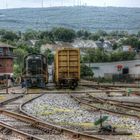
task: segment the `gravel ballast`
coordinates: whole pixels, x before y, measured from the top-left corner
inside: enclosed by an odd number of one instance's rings
[[[100,113],[97,111],[88,111],[86,108],[82,107],[67,94],[46,94],[29,103],[24,105],[23,109],[30,114],[31,114],[45,121],[65,127],[79,131],[93,130],[97,130],[97,126],[93,125],[95,121],[100,118]],[[106,124],[110,124],[117,128],[116,130],[126,130],[133,133],[133,136],[130,136],[126,138],[128,140],[128,139],[133,140],[133,139],[137,140],[137,138],[140,139],[140,120],[132,118],[133,117],[127,117],[116,115],[112,115],[103,112],[102,115],[105,116],[109,116],[108,121],[107,119]],[[121,139],[120,137],[116,136],[112,139],[117,139],[115,138]],[[126,139],[124,137],[123,140],[125,140]]]

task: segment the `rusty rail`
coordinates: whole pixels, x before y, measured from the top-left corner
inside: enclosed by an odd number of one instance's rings
[[[90,107],[91,108],[98,110],[101,110],[108,113],[115,114],[119,114],[120,115],[133,117],[139,119],[140,119],[140,116],[134,115],[131,114],[118,112],[107,109],[101,108],[100,106],[100,108],[93,105],[91,105],[91,104],[81,100],[81,99],[75,96],[71,95],[70,95],[73,99],[77,101],[77,102]]]
[[[35,117],[30,114],[29,114],[22,109],[24,105],[30,102],[43,95],[45,95],[43,94],[41,95],[40,95],[25,102],[20,106],[20,111],[24,114],[41,123],[46,127],[48,127],[52,128],[56,130],[59,130],[59,132],[62,132],[60,133],[66,136],[70,136],[69,137],[78,139],[83,140],[104,140],[104,139],[93,135],[89,135],[85,133],[82,133],[78,132],[68,129],[55,125],[53,125],[49,123],[44,122],[41,120]]]
[[[100,97],[93,97],[91,94],[87,93],[88,96],[93,99],[100,101],[100,103],[107,103],[113,105],[119,106],[127,109],[131,109],[136,111],[140,111],[140,107],[140,103],[129,101],[119,101],[111,99],[107,99]],[[135,106],[135,105],[139,105],[139,106]]]
[[[81,86],[85,86],[96,87],[107,88],[112,87],[116,88],[114,87],[118,88],[116,87],[121,88],[140,88],[139,85],[133,84],[111,84],[103,83],[105,84],[101,83],[97,84],[98,83],[92,83],[91,81],[89,82],[82,82],[78,84]]]
[[[1,102],[0,101],[0,106],[6,105],[8,103],[16,100],[20,98],[24,97],[24,94],[20,94],[20,95],[7,99]]]

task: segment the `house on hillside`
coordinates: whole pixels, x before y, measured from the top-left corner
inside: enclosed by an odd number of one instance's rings
[[[27,41],[27,44],[32,47],[35,47],[36,42],[38,42],[38,40],[31,40]]]
[[[122,47],[122,51],[127,52],[133,52],[134,50],[131,45],[123,45]]]
[[[72,44],[73,47],[78,48],[96,48],[94,49],[98,48],[97,43],[96,45],[95,41],[91,40],[86,40],[76,39]]]
[[[111,42],[109,41],[103,41],[105,42],[99,41],[95,41],[95,42],[99,49],[100,48],[105,50],[103,51],[112,52],[113,51]]]
[[[43,53],[48,49],[52,51],[52,53],[55,53],[55,50],[61,48],[69,47],[73,47],[73,46],[69,44],[71,43],[62,43],[58,42],[60,43],[56,42],[58,44],[45,44],[41,46],[41,51],[40,49],[41,53]]]
[[[117,49],[116,50],[116,51],[129,52],[134,52],[135,51],[132,47],[131,45],[124,45],[122,46]]]

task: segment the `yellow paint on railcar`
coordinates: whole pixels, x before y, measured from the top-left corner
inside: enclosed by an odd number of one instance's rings
[[[80,78],[80,50],[76,48],[77,49],[73,48],[62,48],[64,49],[60,49],[56,50],[55,59],[54,65],[55,75],[55,81],[56,83],[60,80],[58,79],[78,79],[79,82]]]

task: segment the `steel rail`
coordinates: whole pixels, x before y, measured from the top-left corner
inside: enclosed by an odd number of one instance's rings
[[[17,135],[21,135],[19,136],[25,139],[23,140],[45,140],[41,138],[39,138],[30,134],[26,133],[22,131],[19,131],[19,130],[12,127],[13,126],[7,125],[7,124],[0,121],[0,125],[2,128],[6,128],[12,132]]]
[[[82,82],[78,84],[81,86],[85,86],[98,87],[102,87],[100,88],[104,87],[103,88],[113,87],[116,88],[114,87],[118,88],[116,87],[123,88],[124,86],[124,88],[128,87],[129,88],[140,88],[138,85],[130,84],[124,84],[126,85],[120,84],[100,84],[102,83],[98,84],[94,83],[90,82],[91,83],[87,82]]]
[[[140,116],[130,114],[126,113],[116,112],[111,110],[105,109],[100,107],[100,108],[90,104],[84,101],[83,101],[79,98],[75,96],[71,95],[70,95],[76,102],[77,100],[77,102],[90,107],[91,108],[93,108],[97,110],[101,110],[108,113],[115,114],[119,114],[120,115],[133,117],[139,119],[140,119]]]
[[[113,92],[127,92],[124,90],[108,90],[102,89],[104,90],[88,90],[74,91],[43,91],[42,89],[41,93],[44,94],[76,94],[89,93],[100,93]],[[32,94],[32,92],[28,92],[28,94]],[[37,92],[36,91],[36,93],[37,93]],[[39,95],[39,92],[38,93]]]
[[[61,126],[51,124],[43,121],[38,118],[35,117],[23,110],[23,106],[28,103],[40,97],[41,96],[45,95],[43,94],[41,95],[40,95],[29,100],[25,102],[21,105],[20,106],[20,111],[24,114],[32,118],[33,118],[41,123],[43,123],[43,126],[44,124],[46,128],[46,126],[52,128],[56,130],[59,130],[63,135],[68,136],[72,138],[75,138],[81,140],[106,140],[104,139],[93,135],[89,135],[85,133],[76,132],[76,131],[64,128],[65,127],[59,127]]]
[[[97,100],[101,103],[109,103],[107,104],[118,106],[126,109],[130,109],[135,111],[139,111],[140,113],[140,108],[139,110],[140,106],[137,106],[139,108],[134,108],[135,106],[134,107],[135,104],[139,104],[140,105],[140,103],[130,102],[129,103],[134,104],[132,105],[127,105],[123,103],[127,103],[127,102],[120,101],[108,99],[106,99],[99,97],[93,97],[92,95],[88,94],[87,95],[91,98]]]
[[[140,111],[140,106],[138,106],[134,104],[133,105],[125,102],[114,101],[105,99],[106,100],[102,100],[102,98],[93,97],[95,98],[93,98],[94,100],[84,98],[82,99],[90,103],[102,103],[100,104],[107,103],[113,105],[120,106],[121,108],[121,106],[125,108],[126,106],[126,109],[131,109],[136,111]]]
[[[1,102],[0,103],[0,107],[7,104],[8,103],[16,100],[20,98],[24,97],[24,94],[20,94],[20,95],[7,99]]]

